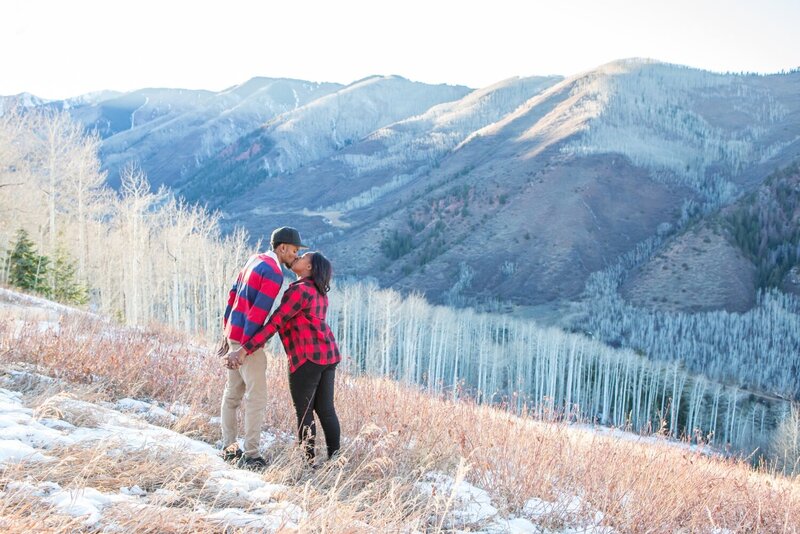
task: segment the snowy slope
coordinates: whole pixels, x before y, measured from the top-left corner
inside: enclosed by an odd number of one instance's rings
[[[586,91],[596,95],[595,106],[586,110],[591,117],[583,136],[563,149],[564,153],[572,155],[595,154],[612,152],[625,155],[633,162],[668,180],[688,185],[725,203],[731,201],[736,189],[721,178],[715,181],[715,174],[736,183],[744,170],[766,162],[800,139],[796,124],[798,110],[790,95],[796,91],[798,76],[727,75],[645,60],[623,60],[599,67],[587,82]],[[791,124],[795,126],[783,136],[777,136],[774,131]]]
[[[308,163],[329,155],[359,140],[368,134],[386,125],[424,112],[436,104],[459,99],[469,90],[459,86],[434,86],[412,82],[397,76],[375,76],[356,82],[345,88],[277,118],[264,127],[261,138],[271,146],[261,162],[269,175],[291,172]]]
[[[256,218],[264,211],[276,211],[264,205],[280,202],[282,209],[300,211],[304,208],[315,209],[320,212],[345,213],[377,203],[387,194],[421,178],[437,166],[438,162],[474,131],[498,120],[544,89],[558,81],[559,77],[533,77],[521,79],[514,78],[474,91],[455,101],[435,105],[423,113],[382,127],[326,157],[298,169],[287,176],[265,181],[246,196],[230,203],[228,209],[241,219],[246,218],[249,211]],[[318,188],[321,176],[336,187]]]
[[[174,514],[175,502],[185,499],[180,493],[191,489],[169,479],[154,487],[144,481],[111,487],[105,481],[100,488],[81,484],[79,471],[75,471],[75,480],[59,483],[47,477],[64,479],[63,471],[81,450],[97,458],[140,457],[144,451],[146,459],[160,457],[162,461],[190,465],[202,478],[203,496],[191,515],[195,519],[223,528],[240,528],[261,532],[295,531],[312,513],[296,503],[299,488],[268,482],[259,474],[235,468],[219,459],[217,448],[152,423],[168,426],[184,414],[185,407],[176,405],[167,410],[155,403],[123,398],[114,403],[95,403],[77,399],[69,393],[70,385],[31,371],[0,367],[0,470],[6,470],[0,495],[9,502],[24,500],[52,509],[50,523],[74,524],[93,529],[127,529],[128,525],[119,523],[119,518],[134,514],[153,516]],[[536,533],[541,531],[530,518],[502,515],[486,491],[463,480],[463,472],[454,477],[440,472],[429,472],[416,485],[422,496],[450,496],[446,528],[468,528],[473,532],[498,533],[503,532]],[[554,503],[533,497],[525,505],[525,514],[538,522],[559,521],[584,527],[558,530],[563,533],[584,532],[613,533],[614,529],[599,526],[603,518],[601,513],[595,513],[595,524],[586,524],[580,513],[583,505],[578,497],[561,496]],[[64,391],[42,400],[24,393],[33,384]],[[262,451],[279,439],[269,431],[262,434]],[[14,473],[37,473],[17,479]]]
[[[218,93],[179,91],[165,95],[160,92],[155,97],[147,93],[139,108],[131,109],[127,128],[116,131],[103,142],[104,165],[111,171],[112,183],[118,169],[128,161],[139,161],[154,185],[175,183],[222,148],[275,116],[328,93],[340,87],[336,84],[324,84],[284,79],[256,78]],[[112,103],[106,102],[100,105],[107,109]],[[141,96],[137,93],[125,97]]]
[[[29,93],[26,92],[15,95],[7,95],[9,96],[0,95],[0,117],[7,111],[16,107],[23,109],[44,105],[47,101]]]
[[[357,276],[376,275],[381,284],[421,291],[434,300],[446,302],[462,272],[471,272],[482,284],[464,288],[467,299],[503,301],[531,305],[579,297],[590,274],[604,268],[644,240],[658,235],[659,228],[675,228],[692,213],[724,205],[763,180],[774,169],[800,156],[800,73],[766,76],[717,74],[661,63],[629,59],[567,78],[534,96],[500,119],[471,133],[415,181],[401,172],[352,189],[349,181],[320,163],[313,169],[320,181],[334,180],[337,187],[301,188],[320,192],[318,204],[300,196],[308,208],[334,212],[350,226],[346,230],[322,226],[317,219],[299,219],[298,226],[304,233],[322,235],[340,271]],[[405,254],[390,258],[381,250],[406,236],[410,241]],[[256,234],[257,228],[240,201],[231,215]],[[278,221],[265,205],[269,196],[259,194],[262,227]],[[368,168],[374,161],[366,149],[363,155],[346,156]],[[509,265],[506,273],[484,261],[485,257],[500,258]],[[308,176],[298,183],[312,183],[311,168]],[[511,273],[516,283],[508,284]]]

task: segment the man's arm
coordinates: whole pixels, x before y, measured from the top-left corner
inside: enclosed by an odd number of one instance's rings
[[[228,322],[235,298],[236,297],[241,279],[241,273],[238,274],[236,282],[233,285],[229,292],[229,297],[226,308],[224,312],[223,321],[223,332],[227,326],[227,322]]]
[[[283,274],[275,271],[267,262],[262,262],[257,267],[253,269],[245,282],[247,286],[246,290],[250,296],[249,306],[245,317],[245,333],[247,338],[265,324],[271,309],[280,291],[283,280]]]

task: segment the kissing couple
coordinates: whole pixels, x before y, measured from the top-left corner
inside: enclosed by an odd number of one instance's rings
[[[251,256],[240,271],[230,291],[223,319],[223,338],[218,353],[227,371],[227,378],[221,405],[222,459],[243,468],[259,471],[266,467],[266,462],[260,453],[259,446],[267,402],[266,357],[263,347],[274,334],[279,334],[288,359],[289,388],[297,419],[297,437],[309,465],[314,467],[316,428],[314,413],[318,416],[325,438],[329,460],[340,449],[340,426],[334,405],[334,387],[336,367],[341,358],[334,336],[326,321],[332,270],[331,262],[318,251],[298,252],[309,247],[302,243],[299,232],[291,227],[280,227],[272,232],[270,240],[271,250]],[[288,285],[277,308],[269,315],[282,286],[284,265],[296,274],[297,280]],[[241,448],[237,436],[237,410],[243,406],[244,438]]]

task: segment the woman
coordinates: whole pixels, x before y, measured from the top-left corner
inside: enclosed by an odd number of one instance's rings
[[[332,273],[331,263],[320,252],[309,252],[295,260],[290,269],[300,278],[287,287],[280,305],[263,328],[257,332],[237,352],[231,354],[232,365],[237,365],[245,356],[259,349],[277,332],[280,336],[289,361],[289,387],[297,416],[298,436],[309,463],[313,464],[316,429],[313,412],[317,414],[325,436],[329,459],[340,449],[340,426],[334,406],[334,381],[336,367],[341,358],[333,333],[325,321],[328,304],[327,294],[329,290]]]

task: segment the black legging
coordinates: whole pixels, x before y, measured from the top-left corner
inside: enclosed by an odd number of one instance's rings
[[[317,414],[325,436],[329,458],[340,449],[340,425],[334,406],[334,386],[335,372],[337,364],[321,365],[307,361],[292,373],[289,374],[289,388],[297,415],[298,437],[304,447],[307,458],[313,460],[315,453],[315,446],[316,428],[313,412]]]

